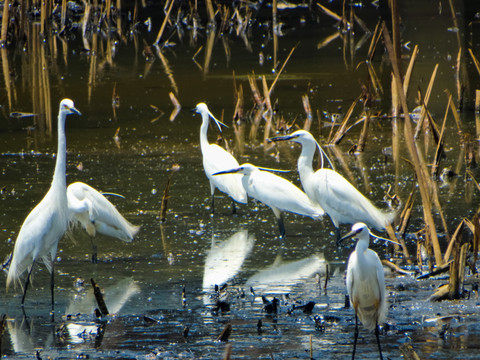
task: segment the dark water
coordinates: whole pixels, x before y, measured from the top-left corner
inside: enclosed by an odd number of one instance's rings
[[[295,165],[300,148],[286,144],[270,150],[264,146],[264,124],[252,136],[250,120],[234,124],[234,80],[243,87],[246,112],[254,106],[247,76],[254,73],[260,90],[262,74],[270,85],[275,78],[272,34],[266,21],[253,28],[246,41],[237,35],[200,31],[196,41],[190,39],[188,28],[181,40],[175,33],[170,40],[176,44],[163,50],[164,62],[158,55],[148,62],[143,55],[143,40],[153,44],[163,16],[157,6],[140,9],[139,20],[153,19],[152,32],[141,24],[133,34],[125,30],[123,40],[99,35],[97,53],[84,52],[80,32],[74,32],[64,49],[58,37],[43,44],[50,51],[44,71],[48,73],[53,120],[61,97],[71,97],[84,116],[67,119],[67,182],[82,181],[102,191],[120,193],[126,198],[110,198],[129,221],[142,227],[132,244],[97,236],[99,264],[90,264],[91,248],[89,236],[79,230],[60,242],[55,269],[56,321],[50,319],[49,272],[41,265],[36,268],[33,287],[27,294],[24,319],[20,304],[20,289],[1,295],[1,309],[8,317],[2,341],[2,355],[28,359],[38,351],[42,358],[71,358],[82,355],[92,358],[222,358],[226,345],[216,340],[228,322],[233,327],[229,341],[233,358],[310,358],[310,340],[314,357],[344,358],[351,355],[354,324],[353,310],[345,308],[344,269],[351,248],[336,249],[332,225],[328,218],[318,221],[291,214],[285,214],[287,238],[281,241],[272,210],[253,201],[238,207],[238,214],[232,217],[229,199],[217,192],[215,217],[210,215],[209,185],[202,168],[199,141],[200,116],[187,111],[202,101],[230,126],[224,134],[240,163],[248,161],[260,166],[293,170],[284,176],[299,184]],[[356,66],[365,59],[371,38],[361,45],[362,32],[359,28],[349,43],[338,38],[320,49],[317,44],[336,31],[335,22],[317,10],[302,9],[280,11],[284,34],[278,38],[278,60],[281,65],[294,45],[299,43],[275,87],[271,100],[278,103],[278,117],[302,127],[305,117],[301,96],[307,93],[314,113],[312,132],[324,144],[332,128],[323,112],[344,114],[360,92],[360,84],[366,80],[366,67]],[[13,119],[7,115],[14,111],[43,113],[38,101],[35,70],[41,59],[39,52],[27,55],[17,48],[5,49],[12,78],[11,107],[6,86],[2,84],[2,116],[0,139],[1,196],[0,201],[0,256],[3,260],[11,250],[24,218],[47,191],[53,171],[57,137],[43,130],[43,117]],[[423,281],[387,274],[390,309],[388,323],[381,335],[385,357],[401,358],[400,345],[410,343],[422,358],[477,358],[479,345],[478,297],[473,276],[465,285],[470,298],[452,302],[433,303],[426,301],[436,287],[446,282],[445,278]],[[425,92],[435,64],[440,64],[428,107],[438,124],[442,123],[447,101],[446,89],[456,97],[455,68],[459,46],[470,47],[479,55],[478,3],[454,1],[460,24],[455,30],[447,1],[420,5],[407,0],[401,7],[403,53],[408,57],[415,43],[421,48],[410,85],[409,106],[414,109],[417,89]],[[352,129],[339,146],[325,148],[339,171],[381,208],[389,206],[382,200],[389,186],[405,203],[415,178],[404,158],[409,158],[401,130],[398,134],[399,157],[384,156],[382,151],[392,146],[392,134],[396,123],[403,130],[403,121],[386,118],[372,123],[365,153],[348,156],[348,149],[358,141],[361,125]],[[471,219],[479,207],[479,192],[472,181],[465,181],[464,153],[453,116],[447,117],[446,157],[440,167],[450,167],[460,175],[448,183],[436,182],[450,234],[462,218]],[[473,112],[474,89],[479,87],[479,77],[467,57],[464,111],[460,113],[462,132],[478,140],[479,123]],[[374,62],[386,94],[376,105],[389,113],[390,66],[380,46]],[[97,305],[92,295],[91,277],[102,287],[111,315],[99,321],[92,314]],[[374,335],[360,330],[358,358],[377,358]],[[407,230],[411,254],[417,250],[412,235],[423,227],[421,203],[418,193],[413,218]],[[380,11],[369,3],[360,4],[354,9],[373,31]],[[172,181],[166,223],[158,220],[162,195],[169,175]],[[230,304],[230,312],[215,311],[214,284],[229,284],[220,297]],[[432,162],[436,144],[430,136],[420,136],[419,144]],[[278,314],[267,314],[260,296],[280,298]],[[168,93],[174,92],[183,108],[173,122],[168,119],[173,108]],[[444,251],[447,245],[438,213],[433,214]],[[312,315],[293,308],[315,301]],[[205,67],[209,37],[213,44],[208,72]],[[113,88],[120,98],[120,106],[112,111]],[[376,244],[375,250],[388,259],[387,249]],[[325,291],[326,262],[331,277]],[[0,288],[5,289],[6,274],[0,277]],[[175,162],[181,169],[171,175],[171,168]],[[204,46],[195,59],[203,70],[192,59],[200,46]],[[119,127],[120,143],[112,138]],[[215,140],[214,127],[210,127],[210,140]],[[474,178],[480,179],[478,168],[473,169]],[[478,163],[478,142],[473,142]],[[314,114],[319,109],[322,125]],[[24,130],[35,123],[34,131]],[[266,61],[259,63],[261,51]],[[55,41],[58,53],[51,51]],[[351,44],[360,47],[352,53]],[[110,62],[109,49],[115,51]]]

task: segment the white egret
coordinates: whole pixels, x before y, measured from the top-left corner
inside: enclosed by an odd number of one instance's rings
[[[221,131],[221,125],[227,126],[217,120],[209,110],[205,103],[199,103],[194,110],[202,116],[202,124],[200,130],[200,142],[203,159],[203,165],[205,173],[210,182],[211,194],[211,212],[214,213],[214,193],[216,188],[230,196],[235,201],[243,204],[247,204],[247,195],[241,183],[241,175],[235,174],[231,174],[227,176],[215,177],[212,175],[220,171],[239,167],[239,163],[231,154],[217,144],[209,144],[207,134],[210,116]],[[234,201],[232,204],[232,209],[235,214],[236,209]]]
[[[85,229],[92,239],[93,252],[91,261],[96,262],[97,255],[96,246],[93,239],[97,232],[101,234],[116,238],[126,242],[131,242],[136,234],[139,230],[139,226],[133,225],[123,217],[113,204],[106,199],[105,196],[92,187],[82,182],[76,182],[69,185],[67,189],[67,197],[70,223],[74,225],[78,223]]]
[[[270,172],[271,169],[260,168],[248,163],[244,163],[239,167],[215,173],[214,175],[237,173],[243,174],[242,183],[248,195],[265,204],[271,208],[276,216],[281,236],[285,237],[285,229],[282,214],[283,211],[290,212],[310,217],[314,219],[320,219],[324,214],[323,209],[318,205],[312,202],[306,194],[291,182],[281,177]]]
[[[58,243],[66,231],[68,224],[68,211],[66,187],[66,147],[65,124],[66,116],[70,114],[82,115],[74,106],[73,100],[63,99],[60,103],[58,117],[58,146],[54,174],[50,189],[42,200],[27,216],[19,232],[15,244],[6,284],[7,292],[10,284],[20,282],[20,276],[28,269],[28,274],[25,283],[21,303],[23,307],[27,290],[31,277],[33,268],[37,260],[42,260],[51,275],[51,288],[52,312],[54,308],[54,273],[53,269]]]
[[[376,252],[369,248],[369,238],[371,234],[366,224],[362,223],[357,223],[352,226],[352,231],[339,240],[342,241],[350,237],[358,239],[355,250],[349,257],[346,280],[348,294],[350,298],[350,302],[355,311],[355,328],[354,343],[352,359],[355,357],[356,345],[358,337],[358,318],[361,321],[364,327],[370,330],[375,330],[375,334],[381,359],[383,359],[380,345],[378,324],[384,322],[387,311],[387,306],[385,290],[384,272],[382,264]],[[378,239],[387,240],[382,238]]]
[[[331,219],[335,227],[337,240],[340,238],[339,225],[343,223],[352,224],[359,222],[364,222],[369,226],[379,230],[384,230],[393,220],[395,216],[395,212],[386,212],[381,210],[376,207],[347,180],[335,170],[323,167],[323,158],[324,154],[323,150],[310,133],[304,130],[298,130],[290,135],[274,137],[269,140],[276,141],[290,140],[302,144],[302,150],[298,160],[298,170],[303,189],[310,198],[321,206]],[[314,171],[312,164],[316,146],[318,147],[322,161],[322,165],[320,169]]]

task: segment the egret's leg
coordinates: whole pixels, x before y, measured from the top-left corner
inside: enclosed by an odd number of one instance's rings
[[[214,194],[212,194],[211,201],[211,214],[214,214]]]
[[[91,260],[93,264],[96,264],[98,262],[97,257],[97,246],[94,241],[94,239],[95,238],[91,237],[92,249],[92,258]]]
[[[54,263],[52,260],[51,282],[50,286],[51,294],[51,313],[52,319],[51,317],[52,324],[55,320],[54,303]]]
[[[236,214],[236,205],[234,200],[232,200],[232,214]]]
[[[358,338],[358,318],[356,313],[355,315],[355,326],[354,339],[354,343],[352,356],[352,360],[354,360],[356,351],[356,346]]]
[[[30,283],[30,281],[31,273],[32,273],[35,262],[34,260],[33,262],[28,273],[24,288],[24,290],[21,302],[21,305],[23,308],[26,295],[27,289]]]
[[[384,360],[383,359],[381,348],[379,336],[379,327],[377,322],[376,325],[375,330],[375,334],[377,341],[378,347],[380,358],[380,360]]]
[[[50,288],[51,290],[51,301],[52,311],[52,315],[53,317],[54,309],[54,263],[52,260],[51,278]]]
[[[335,226],[336,243],[337,247],[340,245],[340,240],[342,237],[340,231],[340,229],[339,228]]]
[[[277,220],[278,225],[280,232],[281,238],[284,238],[286,233],[283,218],[283,216],[280,216]]]

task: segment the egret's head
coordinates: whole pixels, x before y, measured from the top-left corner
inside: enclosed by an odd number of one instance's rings
[[[220,121],[216,119],[212,113],[209,110],[206,104],[202,102],[203,103],[198,103],[194,109],[193,110],[198,113],[202,115],[202,117],[203,121],[207,121],[205,117],[209,117],[208,116],[212,118],[219,129],[221,133],[223,131],[222,130],[221,126],[228,127],[227,125]]]
[[[293,133],[289,135],[273,137],[268,140],[273,141],[287,141],[287,140],[296,142],[302,144],[306,143],[307,142],[314,142],[315,144],[315,140],[313,137],[308,131],[304,130],[298,130]]]
[[[203,113],[209,114],[210,113],[208,108],[206,104],[202,102],[197,104],[194,110],[198,113],[202,114]]]
[[[337,241],[337,246],[343,241],[349,238],[360,239],[364,238],[365,237],[368,239],[370,233],[368,228],[366,224],[360,222],[353,225],[351,231]]]
[[[257,167],[253,165],[248,163],[243,163],[240,167],[232,169],[224,170],[213,174],[214,176],[218,175],[227,174],[239,173],[241,174],[248,175],[252,173],[254,171],[259,169]]]
[[[75,108],[74,103],[71,99],[66,99],[68,98],[64,99],[60,102],[60,111],[66,113],[68,116],[68,114],[72,114],[83,115]]]

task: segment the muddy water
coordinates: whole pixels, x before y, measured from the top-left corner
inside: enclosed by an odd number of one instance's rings
[[[300,184],[295,170],[299,147],[286,144],[268,150],[263,143],[264,123],[253,134],[250,120],[233,124],[234,101],[233,82],[243,87],[246,112],[254,106],[247,75],[254,73],[260,88],[262,74],[270,85],[275,78],[272,34],[263,21],[245,40],[235,35],[200,32],[197,42],[174,34],[170,40],[176,44],[163,50],[163,55],[147,62],[143,54],[143,39],[151,45],[160,26],[158,7],[142,8],[139,19],[155,21],[151,33],[143,24],[122,40],[110,44],[103,38],[96,54],[84,53],[80,34],[69,40],[65,56],[49,57],[48,69],[54,118],[60,98],[71,97],[84,116],[71,116],[67,122],[67,182],[83,181],[100,190],[124,195],[109,198],[129,221],[142,227],[132,244],[98,235],[98,264],[91,264],[91,239],[79,229],[60,242],[55,269],[55,320],[50,322],[49,272],[40,264],[35,270],[34,287],[28,291],[24,315],[20,307],[21,290],[4,293],[0,301],[8,320],[2,340],[2,355],[28,359],[38,351],[40,357],[63,358],[221,358],[227,344],[215,341],[228,323],[233,327],[229,340],[234,358],[311,358],[341,358],[351,355],[354,324],[353,310],[345,307],[344,269],[351,248],[336,249],[332,226],[328,218],[318,221],[290,214],[285,215],[287,238],[281,241],[272,210],[251,200],[232,216],[229,199],[217,192],[215,216],[211,216],[209,186],[202,167],[199,140],[200,117],[188,111],[203,100],[215,115],[231,126],[223,133],[240,163],[293,170],[284,176]],[[314,120],[311,131],[324,143],[331,132],[330,113],[344,114],[360,92],[360,83],[366,80],[365,68],[356,65],[365,59],[371,37],[362,46],[360,29],[349,43],[338,38],[320,49],[319,42],[336,31],[334,22],[323,14],[299,9],[280,13],[283,35],[279,37],[278,62],[283,63],[293,46],[298,45],[272,93],[272,101],[278,101],[278,117],[302,127],[305,117],[301,97],[307,93],[314,111],[319,110],[322,121]],[[56,138],[43,130],[41,117],[15,119],[7,116],[11,111],[36,112],[37,105],[30,91],[32,74],[27,69],[38,60],[33,53],[28,57],[12,49],[7,52],[15,91],[11,107],[5,99],[0,137],[1,195],[0,199],[1,259],[13,250],[14,242],[25,217],[47,190],[53,173]],[[388,324],[380,334],[385,357],[401,358],[400,345],[410,343],[422,358],[477,358],[479,345],[478,300],[471,277],[466,286],[469,298],[455,302],[430,303],[426,300],[445,278],[415,282],[413,276],[386,275],[390,306]],[[447,101],[445,89],[456,95],[455,68],[458,46],[468,44],[478,53],[478,24],[466,22],[462,16],[480,11],[470,2],[454,2],[459,14],[459,28],[454,30],[447,2],[441,1],[438,8],[422,8],[407,1],[401,15],[405,22],[402,34],[403,43],[411,49],[418,43],[421,51],[412,78],[410,101],[413,110],[418,87],[425,93],[434,65],[440,64],[429,107],[437,122],[441,124]],[[405,202],[415,179],[410,167],[401,157],[408,157],[402,134],[403,121],[386,118],[373,122],[365,153],[348,156],[348,149],[357,142],[361,126],[354,127],[339,146],[325,148],[339,171],[381,208],[389,207],[382,198],[389,187]],[[450,234],[463,217],[471,219],[478,208],[480,194],[471,181],[464,181],[464,153],[453,117],[447,117],[446,159],[441,163],[461,175],[437,184]],[[460,115],[463,132],[478,138],[472,106],[474,90],[479,82],[473,68],[468,67],[464,110]],[[379,49],[374,61],[386,95],[377,101],[378,109],[389,109],[389,68]],[[92,294],[91,277],[104,289],[106,304],[112,315],[98,321],[92,313],[97,306]],[[358,350],[359,358],[377,358],[374,335],[361,329]],[[419,193],[406,240],[414,254],[413,234],[423,226]],[[379,12],[371,5],[367,3],[355,10],[373,31]],[[172,177],[166,222],[159,221],[160,202],[168,177]],[[168,119],[173,108],[168,93],[174,92],[183,108],[173,122]],[[432,160],[436,145],[430,137],[420,137],[419,144]],[[262,298],[280,300],[277,314],[266,313]],[[440,218],[435,214],[443,249],[447,246]],[[230,305],[230,312],[216,309],[217,296]],[[397,143],[400,152],[396,158],[383,153]],[[373,244],[381,256],[389,259],[391,250]],[[312,301],[316,304],[311,314],[297,308]],[[112,90],[120,96],[119,108],[112,109]],[[214,290],[214,284],[229,284],[219,295]],[[213,43],[210,63],[206,55],[209,41]],[[6,271],[0,278],[0,288],[5,288]],[[108,61],[108,47],[114,50],[113,61]],[[171,173],[172,164],[180,164],[179,172]],[[330,279],[324,290],[327,262]],[[119,142],[113,138],[119,127]],[[480,179],[478,169],[473,170],[475,178]],[[210,139],[217,137],[211,126]],[[407,58],[412,50],[402,49]],[[35,123],[34,131],[25,129]]]

